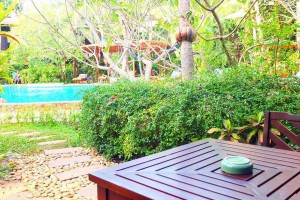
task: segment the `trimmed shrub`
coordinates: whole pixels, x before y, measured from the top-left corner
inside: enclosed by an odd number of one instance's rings
[[[234,126],[243,125],[246,116],[267,110],[282,111],[293,113],[300,113],[300,84],[294,79],[283,79],[275,77],[244,74],[233,71],[223,74],[221,78],[212,77],[204,81],[176,82],[168,83],[122,82],[109,86],[101,86],[85,93],[83,102],[81,123],[90,142],[102,153],[108,158],[127,160],[147,155],[191,142],[193,140],[208,137],[207,130],[213,127],[221,127],[223,119],[230,119]]]

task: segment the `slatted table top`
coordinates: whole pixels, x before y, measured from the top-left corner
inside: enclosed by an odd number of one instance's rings
[[[140,200],[147,199],[167,200],[180,199],[206,199],[229,200],[267,199],[282,200],[286,199],[295,200],[300,200],[300,152],[295,152],[258,146],[214,140],[215,139],[206,139],[204,140],[192,143],[128,162],[89,174],[90,180],[96,183],[100,186],[116,193],[124,195],[129,199],[136,199]],[[220,170],[220,161],[227,156],[238,156],[248,157],[254,165],[254,170],[252,175],[230,175],[226,174]]]

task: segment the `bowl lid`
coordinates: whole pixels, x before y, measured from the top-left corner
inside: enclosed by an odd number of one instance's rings
[[[240,156],[229,156],[224,159],[224,160],[229,163],[234,164],[239,164],[237,165],[242,164],[246,164],[250,162],[250,160],[248,158]]]

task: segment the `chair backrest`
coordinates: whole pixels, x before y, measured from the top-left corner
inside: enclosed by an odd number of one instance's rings
[[[284,142],[284,140],[278,136],[276,134],[273,128],[277,129],[277,131],[281,133],[280,134],[288,139],[292,142],[299,147],[296,151],[300,151],[300,135],[295,134],[295,133],[280,122],[281,121],[285,121],[289,123],[295,130],[300,130],[300,115],[292,115],[288,113],[282,112],[276,112],[266,111],[265,113],[264,130],[263,146],[267,146],[271,147],[273,146],[276,148],[294,151],[296,149],[294,149]]]

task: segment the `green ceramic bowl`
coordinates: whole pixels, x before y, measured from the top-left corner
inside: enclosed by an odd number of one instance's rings
[[[240,156],[227,156],[229,157],[225,157],[221,162],[221,170],[227,173],[232,174],[238,174],[242,175],[247,174],[251,174],[253,171],[253,165],[248,158],[247,158]]]

